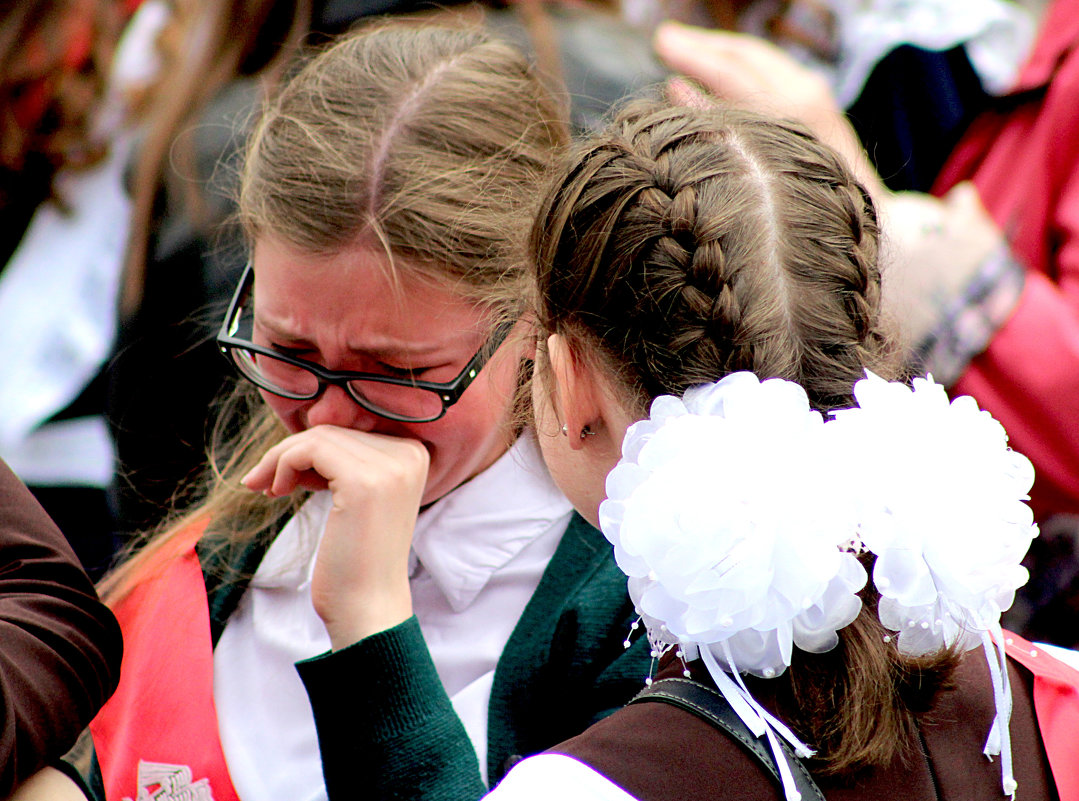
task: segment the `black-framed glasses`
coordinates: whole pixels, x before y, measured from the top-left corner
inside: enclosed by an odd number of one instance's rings
[[[502,323],[453,380],[443,383],[361,372],[333,371],[307,360],[296,358],[256,344],[251,340],[253,317],[249,302],[254,275],[250,261],[246,266],[216,339],[219,348],[245,378],[266,391],[292,400],[315,400],[331,385],[343,388],[354,401],[369,412],[398,422],[429,422],[439,419],[457,402],[513,328],[513,320]]]

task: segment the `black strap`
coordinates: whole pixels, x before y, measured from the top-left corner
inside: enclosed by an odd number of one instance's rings
[[[688,679],[671,678],[654,682],[635,696],[629,703],[637,703],[649,701],[667,703],[683,709],[703,719],[741,743],[751,755],[767,769],[782,790],[782,782],[773,755],[764,738],[756,737],[721,694],[710,688]],[[787,758],[798,791],[804,801],[825,801],[824,796],[801,761],[793,753],[785,741],[779,740]]]

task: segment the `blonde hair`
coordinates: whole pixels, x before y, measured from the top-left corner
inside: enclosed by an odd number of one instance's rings
[[[243,171],[239,210],[242,226],[252,241],[267,231],[304,253],[334,253],[365,240],[374,241],[436,277],[458,279],[464,292],[478,287],[477,299],[489,301],[491,287],[504,288],[503,303],[517,295],[524,237],[533,207],[534,188],[564,137],[563,112],[543,88],[523,55],[476,29],[435,27],[397,21],[366,29],[335,44],[304,67],[267,108],[252,135]]]
[[[361,29],[311,57],[265,106],[249,140],[241,176],[238,217],[250,242],[269,235],[307,254],[333,254],[362,243],[378,243],[403,268],[450,285],[467,299],[489,310],[493,319],[518,315],[526,279],[524,243],[537,200],[535,189],[568,135],[562,107],[547,91],[523,54],[476,29],[447,28],[397,20]],[[211,520],[202,542],[210,548],[240,549],[295,510],[302,498],[292,497],[270,501],[241,487],[237,481],[286,431],[252,388],[242,387],[218,420],[207,497],[152,538],[150,544],[106,580],[101,589],[112,599],[120,597],[153,553],[197,519]]]
[[[530,237],[536,266],[537,321],[542,332],[563,334],[575,355],[607,368],[641,417],[657,394],[676,394],[741,369],[799,382],[814,407],[822,411],[852,405],[852,388],[867,368],[890,378],[897,374],[890,339],[880,317],[879,225],[872,199],[839,156],[800,125],[731,109],[692,109],[645,101],[627,107],[604,133],[584,143],[554,179]],[[796,651],[791,669],[774,683],[793,726],[817,748],[820,772],[840,773],[889,762],[917,742],[914,715],[947,680],[957,658],[950,651],[914,661],[900,656],[876,617],[876,597],[867,589],[861,616],[841,633],[840,646],[823,656]]]

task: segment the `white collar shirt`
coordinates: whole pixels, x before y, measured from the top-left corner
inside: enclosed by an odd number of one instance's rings
[[[533,593],[569,522],[573,509],[548,476],[533,436],[526,435],[488,469],[420,513],[414,533],[410,578],[414,610],[441,680],[475,748],[486,781],[487,711],[495,667],[519,618]],[[223,748],[234,785],[242,801],[313,801],[327,798],[311,706],[293,664],[330,650],[329,638],[310,601],[310,582],[319,540],[331,505],[330,492],[316,493],[284,528],[268,550],[238,608],[230,618],[214,653],[214,694]]]

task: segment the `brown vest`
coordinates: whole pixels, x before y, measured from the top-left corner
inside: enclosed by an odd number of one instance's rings
[[[765,768],[731,737],[689,712],[663,703],[632,704],[551,751],[572,756],[599,771],[641,801],[670,801],[673,797],[702,801],[782,801],[782,792]],[[990,761],[982,752],[995,712],[989,672],[981,649],[968,652],[955,674],[955,688],[940,693],[930,711],[918,719],[922,741],[910,765],[898,760],[887,767],[869,770],[855,777],[813,776],[828,801],[993,801],[1003,798],[999,760]],[[1033,674],[1013,661],[1009,663],[1014,702],[1010,728],[1018,801],[1054,801],[1057,797],[1033,710]],[[678,663],[660,672],[659,677],[682,674]]]

